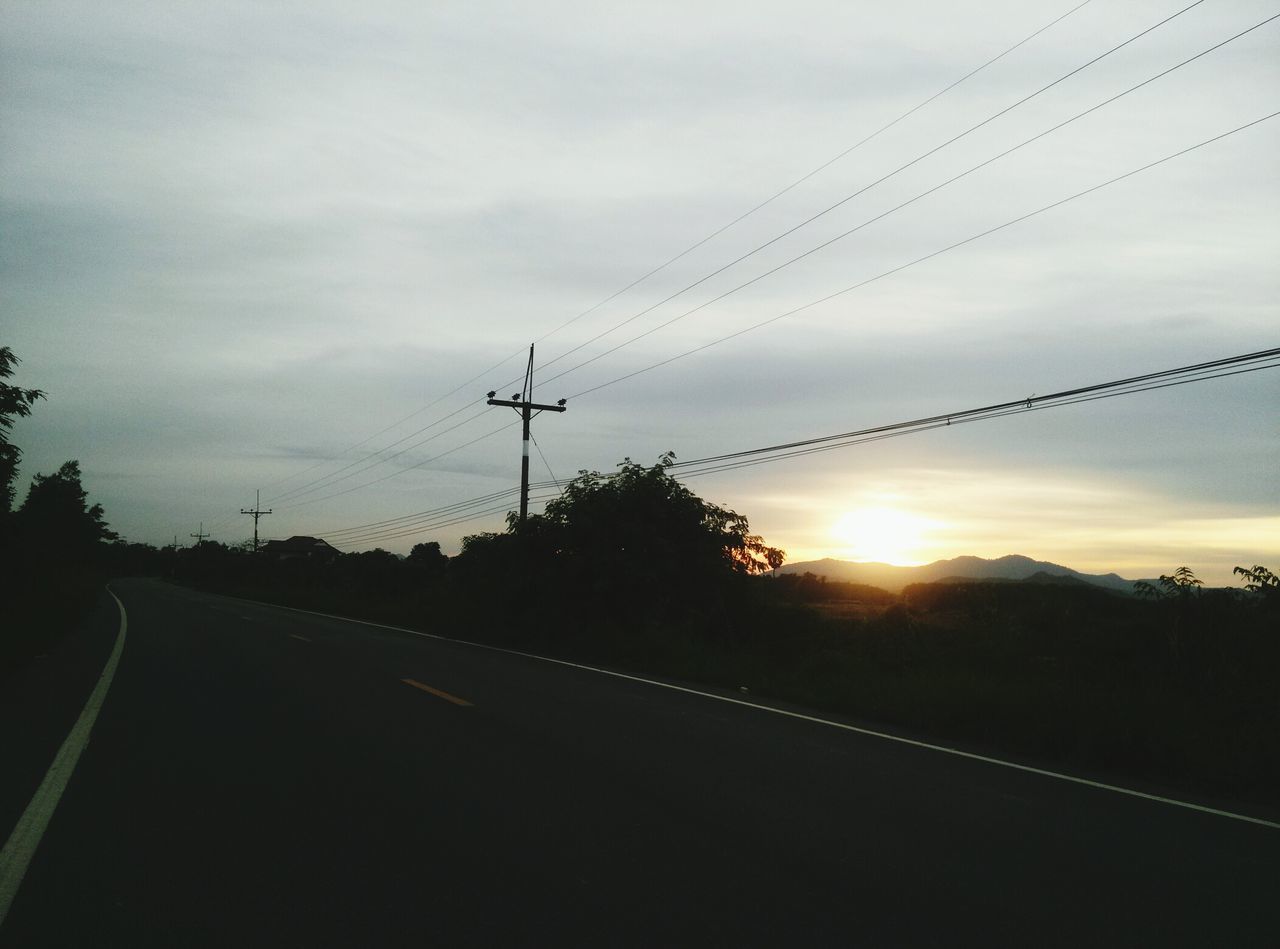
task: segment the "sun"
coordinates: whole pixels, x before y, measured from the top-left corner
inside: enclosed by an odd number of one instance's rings
[[[841,555],[848,559],[886,563],[901,566],[913,566],[925,562],[921,556],[926,543],[926,532],[936,524],[926,518],[890,507],[877,506],[859,508],[845,513],[832,525],[831,534],[843,544]]]

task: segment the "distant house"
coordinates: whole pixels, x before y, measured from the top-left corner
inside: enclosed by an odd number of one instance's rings
[[[337,558],[341,552],[323,540],[315,537],[297,535],[284,540],[269,540],[261,547],[260,554],[278,560],[304,560],[320,562],[329,562]]]

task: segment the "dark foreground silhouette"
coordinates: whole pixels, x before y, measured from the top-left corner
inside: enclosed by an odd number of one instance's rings
[[[445,557],[435,543],[418,544],[406,559],[382,550],[345,554],[299,538],[259,552],[207,542],[188,549],[157,549],[113,539],[97,506],[89,506],[73,466],[38,482],[30,497],[56,497],[64,526],[19,536],[24,554],[9,571],[20,579],[6,609],[18,620],[2,640],[0,655],[9,669],[47,649],[107,575],[149,574],[201,588],[626,669],[707,683],[849,714],[991,749],[1265,803],[1280,801],[1280,705],[1273,700],[1280,655],[1280,585],[1265,567],[1240,568],[1242,590],[1207,590],[1183,567],[1133,596],[1052,580],[914,584],[897,594],[864,585],[827,582],[811,575],[768,576],[783,556],[750,532],[747,518],[703,501],[667,473],[668,455],[649,468],[626,461],[613,476],[583,473],[541,514],[500,532],[468,536],[458,557]]]
[[[405,560],[381,550],[329,557],[274,559],[208,544],[180,553],[167,564],[175,580],[215,590],[637,671],[714,684],[903,726],[1004,751],[1265,802],[1280,800],[1280,709],[1272,698],[1280,657],[1280,587],[1264,567],[1245,570],[1245,590],[1203,590],[1192,574],[1174,572],[1146,598],[1053,581],[915,584],[896,594],[866,586],[825,582],[809,576],[761,576],[782,556],[749,532],[746,518],[705,503],[668,475],[663,462],[649,468],[627,463],[616,477],[583,474],[543,515],[499,533],[470,536],[458,557],[446,558],[434,544],[419,545]]]

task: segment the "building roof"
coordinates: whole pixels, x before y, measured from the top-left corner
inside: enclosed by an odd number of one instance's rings
[[[269,540],[263,546],[263,550],[274,553],[295,553],[299,554],[340,553],[337,549],[322,539],[303,535],[296,535],[284,540]]]

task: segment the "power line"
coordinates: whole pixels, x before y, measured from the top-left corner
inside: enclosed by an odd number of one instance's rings
[[[283,494],[272,500],[278,500],[278,499],[283,499],[283,498],[299,498],[315,491],[329,487],[342,481],[365,472],[403,455],[405,453],[437,437],[462,426],[463,424],[467,424],[469,422],[479,417],[479,413],[448,429],[445,431],[408,446],[399,452],[394,453],[393,455],[378,460],[370,464],[365,464],[370,458],[372,458],[372,455],[362,461],[353,462],[342,468],[319,479],[313,481],[299,487],[286,492]],[[1167,74],[1170,72],[1212,51],[1214,49],[1221,47],[1223,45],[1228,42],[1229,42],[1267,22],[1269,22],[1270,20],[1263,21],[1263,23],[1258,24],[1241,34],[1237,34],[1237,36],[1231,38],[1231,40],[1224,41],[1207,50],[1203,51],[1199,54],[1115,96],[1111,97],[1111,98],[1020,144],[1011,149],[1010,149],[920,195],[916,196],[916,198],[911,199],[911,200],[871,220],[873,221],[885,216],[887,214],[899,209],[971,173],[979,168],[984,167],[986,165],[1010,153],[1010,152],[1014,151],[1047,134],[1052,132],[1077,119],[1085,115],[1087,115],[1089,112],[1095,111],[1105,105]],[[967,131],[959,136],[957,136],[948,142],[946,142],[921,156],[918,158],[898,169],[899,172],[903,168],[909,167],[912,164],[955,141],[959,138],[979,128],[1001,115],[1011,111],[1014,108],[1091,65],[1106,56],[1127,45],[1142,36],[1194,7],[1204,0],[1196,0],[1197,1],[1143,31],[1140,33],[1080,66],[1056,80],[1001,111],[997,113],[975,126],[972,127]],[[691,313],[719,300],[730,294],[747,286],[777,271],[783,267],[789,265],[797,261],[797,260],[802,259],[807,256],[826,246],[829,246],[830,243],[834,243],[834,241],[853,232],[850,231],[815,248],[811,249],[810,251],[807,252],[780,266],[754,278],[752,280],[745,283],[708,302],[703,304],[701,306],[697,307],[697,308],[694,308],[695,309],[682,314],[680,316],[674,318],[656,327],[651,328],[650,330],[646,331],[645,333],[643,333],[619,345],[597,355],[586,361],[572,368],[552,377],[552,379],[557,379],[567,374],[616,351],[624,346],[629,345],[633,342],[649,334],[667,326],[679,319],[681,319]],[[713,341],[711,344],[691,350],[649,367],[624,376],[610,382],[601,384],[590,389],[584,390],[573,397],[576,398],[597,390],[650,370],[652,368],[656,368],[698,351],[704,348],[708,348],[708,346],[721,342],[756,328],[765,325],[769,322],[782,318],[781,316],[773,318],[773,319],[757,325],[753,327],[749,327],[748,329],[723,338],[721,340],[717,340],[717,341]],[[386,448],[393,447],[424,431],[458,414],[465,410],[466,406],[436,421],[425,427],[415,432],[405,436],[385,448],[380,450],[385,452]],[[389,477],[393,477],[396,473],[393,474],[380,479],[365,483],[361,485],[358,485],[335,494],[330,494],[330,495],[325,496],[325,498],[315,498],[312,501],[318,501],[318,500],[323,500],[330,497],[338,496],[340,494],[348,493],[349,491],[378,483],[388,478]],[[872,278],[872,280],[888,275],[888,273],[891,273],[900,270],[908,266],[914,265],[916,263],[922,262],[925,258],[922,258],[895,270],[880,275],[880,277],[876,277],[876,278]],[[343,477],[334,477],[362,463],[365,466]],[[813,304],[810,304],[783,315],[791,315],[791,313],[794,313],[794,312],[799,312],[799,309],[805,309],[812,305],[816,305],[816,303],[819,303],[819,302],[823,302],[831,297],[825,298],[821,301],[815,301]],[[786,236],[786,233],[791,233],[808,222],[804,222],[791,229],[791,231],[786,232],[778,237],[774,239],[775,241],[783,236]],[[563,358],[565,355],[568,355],[569,352],[575,351],[585,345],[594,340],[589,340],[587,342],[563,354],[559,357],[556,358],[559,359],[559,358]],[[855,192],[855,194],[846,198],[832,207],[832,208],[829,208],[828,211],[836,207],[837,207],[854,196],[859,193],[862,193],[862,192]],[[595,337],[594,339],[598,339],[610,332],[616,329],[621,325],[625,325],[626,322],[630,322],[630,319],[603,334],[598,335],[597,337]],[[1077,195],[1072,196],[1071,198],[1064,199],[1064,202],[1059,202],[1059,203],[1064,203],[1065,200],[1072,200],[1075,197],[1082,196],[1085,192],[1082,192],[1081,194],[1077,194]],[[938,254],[950,249],[953,249],[954,246],[959,246],[959,245],[953,245],[952,248],[947,248],[939,252],[935,252],[935,254],[929,256],[936,256]],[[484,436],[467,443],[467,445],[473,444],[477,441],[489,436],[488,435]],[[427,463],[432,460],[435,460],[434,458],[433,459],[428,459],[429,460],[410,467],[420,467],[423,464]],[[858,228],[855,228],[853,231],[865,226],[872,221],[868,221],[858,226]],[[985,236],[986,233],[991,233],[990,231],[987,232],[981,235],[976,235],[976,236],[968,240],[977,239],[977,237],[981,237],[981,236]],[[856,287],[846,288],[844,291],[840,291],[841,293],[850,291]],[[885,176],[885,178],[881,178],[880,181],[886,180],[887,177],[890,177],[892,174],[896,174],[897,171],[893,172],[890,174],[890,176]],[[719,271],[716,271],[715,273],[721,272],[726,268],[733,265],[726,265],[725,268],[721,268]],[[863,192],[878,182],[873,182],[872,185],[867,186],[867,188],[862,189]],[[453,452],[451,451],[450,452],[446,452],[441,455],[436,456],[438,458],[438,457],[443,457],[443,454],[449,454]],[[1012,224],[1012,223],[1016,223],[1016,222],[1007,222],[1005,226],[1009,226],[1009,224]],[[503,362],[497,365],[505,364],[510,357],[507,360],[503,360]],[[1040,211],[1043,211],[1043,210],[1048,210],[1048,207],[1040,209]],[[299,503],[311,503],[311,501],[305,501],[305,502],[299,502]],[[750,255],[746,255],[738,260],[745,259],[745,256],[750,256]],[[1036,212],[1032,212],[1032,214],[1035,214],[1035,213],[1040,213],[1039,211]],[[292,507],[292,506],[297,506],[297,505],[289,505],[289,507]],[[810,218],[810,221],[817,218]],[[761,245],[761,247],[764,247],[764,246],[768,246],[767,244],[766,245]],[[714,276],[714,273],[708,276]],[[412,470],[408,468],[403,470]],[[1112,181],[1105,184],[1113,183]],[[697,286],[694,284],[689,286]],[[459,448],[467,446],[459,446]],[[1120,180],[1120,179],[1112,179],[1115,180]],[[1145,170],[1145,169],[1139,169],[1139,170]],[[1127,177],[1127,176],[1121,176],[1121,177]],[[635,317],[632,317],[631,319],[634,319]],[[865,282],[863,285],[870,280]],[[1275,17],[1269,19],[1274,19]],[[769,243],[774,243],[771,241]],[[456,389],[454,391],[459,391]],[[1069,12],[1073,12],[1073,11],[1069,11]],[[1170,156],[1170,157],[1174,157],[1174,156]],[[998,230],[999,228],[997,228],[996,230]],[[476,377],[476,378],[480,378],[480,377]]]
[[[730,221],[726,223],[627,285],[538,338],[535,342],[541,342],[564,329],[639,285],[738,224],[871,141],[1006,56],[1088,4],[1092,0],[1085,0],[1038,29],[907,110],[858,141],[803,175]],[[556,358],[562,358],[575,350],[571,350]],[[505,388],[508,383],[498,388]]]
[[[1085,0],[1085,2],[1078,4],[1067,11],[1025,37],[1017,43],[980,65],[931,96],[916,105],[851,146],[847,148],[832,158],[826,161],[753,207],[739,216],[687,248],[657,267],[651,270],[631,283],[607,297],[603,300],[562,324],[544,335],[537,340],[539,342],[552,336],[594,311],[648,279],[686,255],[747,218],[790,191],[802,183],[810,179],[831,165],[850,154],[858,148],[867,143],[935,100],[958,86],[965,81],[993,64],[1059,22],[1086,5],[1091,0]],[[323,478],[308,483],[271,499],[272,502],[290,497],[295,497],[300,495],[306,493],[303,489],[316,484],[320,481],[324,481],[332,478],[332,476],[346,470],[361,462],[355,462],[327,475]],[[438,399],[430,405],[421,410],[412,414],[394,425],[382,430],[378,433],[352,447],[358,447],[368,442],[378,434],[382,434],[411,417],[438,403],[448,396],[460,391],[466,385],[483,377],[483,372],[481,375],[473,378],[469,383],[465,383]],[[550,365],[600,338],[604,335],[607,335],[626,323],[638,317],[632,317],[632,318],[593,338],[569,350],[552,360],[552,361],[546,365]],[[682,293],[707,280],[726,269],[734,264],[731,263],[708,275],[679,293]],[[414,435],[426,430],[433,426],[429,426],[420,429],[382,449],[379,451],[384,451],[388,448],[401,443]],[[668,301],[679,295],[676,294],[642,312],[639,316]],[[817,215],[787,232],[788,234],[821,216]],[[508,382],[504,383],[496,388],[503,389],[518,380],[514,378]],[[509,356],[497,364],[494,368],[504,365],[511,360],[512,356]],[[433,424],[437,424],[458,413],[454,412]],[[369,470],[382,462],[376,462],[361,470]],[[736,263],[746,258],[749,254],[732,263]],[[784,234],[774,239],[775,241],[787,235]],[[839,206],[838,204],[827,210],[829,211]],[[330,483],[336,483],[342,479],[337,479],[337,481],[330,481]],[[369,455],[365,460],[373,457],[373,455]],[[758,250],[769,245],[762,245]],[[1203,2],[1203,0],[1197,0],[1197,2]],[[828,213],[825,210],[822,214]],[[850,200],[846,197],[845,201]],[[1009,108],[1014,108],[1016,105]],[[317,467],[313,465],[312,468]]]
[[[568,399],[576,399],[669,364],[726,342],[827,302],[1018,224],[1034,217],[1214,143],[1276,117],[1280,112],[1274,112],[1195,144],[1014,218],[846,287],[734,332],[712,340],[676,355],[575,393]]]
[[[1276,117],[1280,112],[1275,112],[1190,146],[1022,215],[851,285],[742,329],[715,339],[650,365],[580,391],[569,398],[576,399],[703,351],[856,290],[1039,215],[1245,130]],[[338,496],[384,481],[401,473],[397,472],[348,488],[336,493],[286,506],[286,509]],[[402,470],[411,470],[497,434],[501,428]],[[385,461],[400,455],[416,446],[410,446]],[[448,430],[459,427],[472,418]]]
[[[576,399],[693,355],[849,293],[1020,223],[1143,172],[1151,169],[1276,117],[1280,112],[1275,112],[1175,152],[956,242],[824,296],[650,365],[580,391],[568,398]],[[508,426],[503,426],[445,452],[379,478],[330,494],[284,506],[287,509],[332,498],[382,482],[406,471],[415,469],[494,435]],[[339,480],[344,480],[398,457],[418,445],[411,445],[393,455]],[[479,417],[479,413],[440,434],[451,431]],[[548,382],[561,378],[567,371],[551,378]]]
[[[714,231],[607,297],[538,338],[536,343],[547,339],[642,283],[810,179],[997,62],[1087,5],[1092,0],[1084,0],[912,107],[831,158],[827,160]],[[323,459],[296,473],[268,482],[266,488],[286,482],[339,459],[350,451],[364,446],[379,436],[392,430],[476,382],[522,353],[521,349],[424,406],[344,449],[332,458]],[[348,465],[321,478],[285,492],[268,501],[273,501],[296,495],[303,489],[353,467]],[[407,438],[422,432],[457,413],[451,414],[405,437]],[[365,460],[405,440],[401,439],[367,456]]]
[[[434,530],[474,517],[489,516],[494,512],[510,510],[510,500],[518,496],[518,488],[507,493],[506,499],[485,498],[453,505],[453,509],[430,518],[411,521],[339,536],[332,542],[345,544],[362,543]],[[331,535],[325,534],[326,540]]]
[[[368,482],[363,483],[326,495],[285,505],[281,510],[287,510],[340,496],[377,484],[445,457],[495,435],[520,423],[516,421],[498,427],[476,438],[443,452]]]
[[[335,528],[319,533],[326,537],[335,535],[364,532],[370,529],[385,527],[406,521],[420,518],[429,520],[441,515],[454,513],[458,508],[473,504],[493,501],[502,498],[512,496],[518,493],[519,487],[512,487],[500,491],[492,492],[486,495],[410,514],[343,528]]]
[[[1162,389],[1280,367],[1280,347],[1274,348],[1059,391],[892,423],[714,455],[676,463],[670,467],[678,478],[686,479],[731,471],[957,425]],[[389,525],[385,530],[368,530],[349,542],[395,539],[478,519],[506,510],[508,505],[502,504],[455,517],[445,516],[423,523]],[[472,500],[476,506],[492,500],[491,495]],[[551,486],[544,483],[530,486],[540,491]],[[533,500],[549,500],[554,494],[541,495]]]
[[[361,447],[379,436],[398,427],[407,421],[428,410],[451,396],[473,384],[521,354],[523,350],[517,351],[441,396],[364,439],[347,447],[331,458],[324,459],[296,473],[265,483],[264,488],[285,482],[338,459],[353,449]]]
[[[787,268],[942,189],[1087,116],[1252,32],[1280,17],[1275,14],[1241,32],[1206,49],[1072,116],[912,197],[753,277],[713,297],[585,360],[551,377],[548,382],[554,381],[623,349]]]
[[[886,174],[842,198],[838,201],[666,297],[566,351],[544,364],[549,366],[616,331],[787,237],[934,154],[964,138],[1109,56],[1201,4],[1205,0],[1196,0],[1192,3],[1000,110],[960,133],[931,148]],[[603,356],[617,350],[620,346],[599,355]],[[561,376],[553,376],[551,381]]]
[[[496,514],[512,511],[508,504],[501,504],[481,511],[466,513],[454,518],[440,521],[425,527],[418,527],[406,529],[397,529],[354,541],[349,539],[339,543],[345,544],[365,544],[393,540],[409,536],[415,536],[491,517]],[[530,504],[542,503],[558,496],[558,492],[554,492],[531,495]]]
[[[821,453],[912,434],[973,422],[1038,411],[1050,408],[1110,398],[1243,374],[1270,368],[1280,368],[1280,362],[1267,365],[1208,374],[1200,377],[1139,386],[1123,391],[1076,398],[1052,405],[1021,405],[984,416],[961,419],[952,423],[936,422],[914,428],[895,429],[831,444],[816,446],[781,454],[716,465],[681,473],[680,478],[686,479],[742,469],[808,455]]]
[[[419,441],[399,451],[340,478],[334,476],[362,464],[396,446],[450,419],[475,406],[476,402],[472,401],[429,424],[404,436],[363,458],[355,461],[322,477],[295,488],[269,499],[271,503],[283,500],[291,500],[329,487],[391,461],[409,451],[457,429],[487,413],[487,408],[451,427]]]
[[[948,426],[965,422],[1092,400],[1096,398],[1113,397],[1234,374],[1238,371],[1280,367],[1280,348],[1269,349],[1046,394],[1016,399],[990,405],[933,415],[922,418],[705,457],[677,463],[672,468],[700,468],[762,455],[785,457],[803,453],[812,448],[859,439],[902,431]]]
[[[559,490],[561,486],[561,481],[557,478],[540,446],[537,442],[535,437],[531,434],[531,439],[553,482]]]

